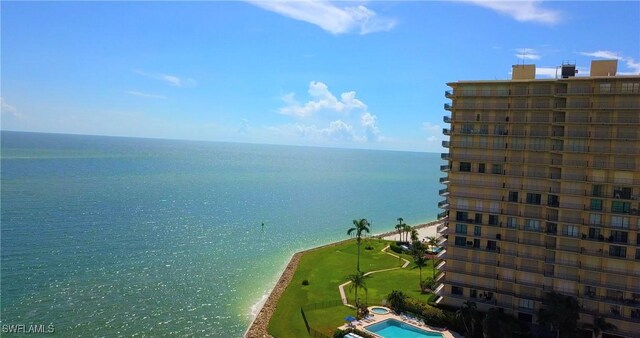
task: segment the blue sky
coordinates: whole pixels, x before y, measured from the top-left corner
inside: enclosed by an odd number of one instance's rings
[[[556,67],[564,61],[575,61],[582,76],[588,74],[591,59],[619,58],[619,73],[640,74],[640,2],[553,2],[531,1],[503,2],[449,1],[256,2],[34,2],[26,3],[1,1],[1,129],[8,130],[338,147],[441,152],[446,81],[510,78],[511,64],[536,63],[539,78],[554,76]]]

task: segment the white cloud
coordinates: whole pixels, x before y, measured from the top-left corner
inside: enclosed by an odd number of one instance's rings
[[[127,91],[126,93],[130,95],[147,98],[161,99],[165,99],[166,97],[159,95],[145,93],[137,91]]]
[[[303,118],[308,117],[319,111],[323,111],[348,112],[354,110],[365,110],[367,107],[363,102],[355,98],[356,94],[355,91],[346,92],[341,94],[341,99],[339,100],[332,94],[324,83],[313,81],[309,85],[308,93],[314,99],[301,106],[295,99],[294,93],[290,93],[283,96],[282,100],[287,105],[279,110],[280,114]]]
[[[19,113],[15,106],[11,105],[5,101],[1,96],[0,98],[0,114],[13,116],[15,118],[19,118],[23,115]]]
[[[560,69],[556,67],[536,67],[536,76],[539,77],[537,76],[548,78],[555,78],[558,74],[558,77],[560,73]]]
[[[537,60],[541,58],[539,52],[534,49],[530,48],[519,48],[514,50],[518,53],[515,56],[520,59],[535,60]]]
[[[368,105],[357,98],[355,91],[348,91],[335,96],[324,83],[319,81],[311,81],[308,88],[308,93],[310,100],[303,104],[296,101],[294,93],[285,94],[281,99],[286,105],[279,109],[279,113],[296,119],[295,124],[289,124],[273,127],[283,135],[292,135],[306,142],[310,141],[325,145],[335,145],[331,142],[339,142],[342,146],[354,143],[364,144],[368,142],[377,143],[388,140],[381,133],[378,123],[378,117],[368,111]]]
[[[365,134],[364,134],[366,141],[376,141],[380,139],[380,133],[379,129],[377,125],[377,116],[373,115],[368,112],[366,112],[361,115],[361,125],[363,126]]]
[[[149,73],[142,71],[138,70],[134,70],[134,73],[141,75],[148,78],[161,81],[173,86],[180,87],[190,87],[196,85],[196,81],[190,78],[183,78],[173,75],[166,74],[160,73]]]
[[[247,119],[242,119],[240,125],[240,126],[237,131],[237,132],[241,134],[245,134],[249,133],[251,128]]]
[[[598,58],[607,59],[616,59],[624,62],[627,68],[630,69],[630,72],[618,72],[619,74],[624,75],[635,75],[640,74],[640,62],[636,62],[633,58],[625,56],[621,53],[612,51],[602,50],[591,52],[580,52],[580,54],[587,56]]]
[[[427,141],[430,143],[438,143],[445,138],[444,134],[442,134],[442,128],[440,125],[429,123],[431,122],[425,122],[422,124],[422,128],[427,134]]]
[[[475,4],[475,5],[491,9],[501,14],[509,16],[518,21],[523,22],[537,22],[547,24],[554,24],[560,21],[561,16],[559,11],[548,9],[541,6],[542,1],[496,1],[474,0],[463,0],[463,1]]]
[[[395,20],[386,18],[381,18],[373,11],[361,5],[349,7],[340,7],[330,1],[323,0],[313,1],[277,1],[249,0],[248,2],[254,5],[262,8],[300,21],[304,21],[318,26],[323,29],[333,34],[340,34],[357,31],[361,34],[366,34],[381,31],[390,31],[395,25]]]

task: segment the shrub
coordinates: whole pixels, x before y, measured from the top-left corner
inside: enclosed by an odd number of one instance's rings
[[[333,338],[342,338],[350,331],[345,331],[338,329],[335,330],[333,334]]]
[[[306,279],[302,281],[302,285],[305,286],[309,285],[309,281]]]
[[[390,249],[394,252],[400,254],[404,253],[403,252],[402,248],[396,244],[395,243],[391,243],[393,244],[390,244]]]

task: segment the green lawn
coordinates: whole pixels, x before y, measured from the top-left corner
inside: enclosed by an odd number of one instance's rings
[[[355,240],[333,246],[314,250],[304,254],[290,284],[283,294],[279,301],[275,312],[269,325],[269,333],[278,338],[308,336],[300,310],[302,306],[323,302],[340,300],[338,286],[348,280],[348,275],[356,273],[357,246]],[[379,303],[392,290],[400,290],[415,298],[427,300],[427,295],[420,295],[418,283],[419,271],[412,263],[408,268],[373,274],[367,281],[368,297],[369,303]],[[363,240],[361,248],[360,266],[363,272],[397,267],[401,265],[398,259],[381,252],[388,242],[380,240]],[[355,310],[339,305],[333,307],[306,310],[307,319],[312,327],[326,333],[331,333],[340,325],[344,323],[344,317],[355,314]],[[431,261],[429,267],[423,268],[423,279],[431,275]],[[348,298],[351,304],[353,297],[347,286]],[[303,286],[301,282],[307,279],[311,285]],[[364,250],[367,245],[373,246],[374,250]],[[364,293],[359,292],[359,296],[364,300]],[[403,255],[407,259],[412,260],[410,256]]]

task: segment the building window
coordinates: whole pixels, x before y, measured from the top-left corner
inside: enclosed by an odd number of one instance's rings
[[[597,288],[592,286],[585,286],[584,294],[589,297],[595,297],[597,293]]]
[[[540,222],[539,220],[525,219],[525,230],[527,230],[538,231],[540,228]]]
[[[612,231],[610,236],[609,239],[610,241],[618,243],[627,243],[628,241],[628,233],[623,231]]]
[[[516,191],[509,191],[509,193],[508,198],[509,202],[518,202],[518,192]]]
[[[599,92],[602,93],[609,93],[611,90],[611,83],[600,83],[599,86]]]
[[[503,173],[502,166],[501,164],[493,164],[492,167],[491,173],[494,174],[501,174]]]
[[[458,236],[456,236],[455,239],[455,245],[458,246],[466,246],[466,237]]]
[[[471,163],[469,162],[460,162],[459,167],[459,171],[464,172],[470,172],[471,170]]]
[[[592,225],[601,225],[601,214],[590,214],[590,218],[589,218],[591,226]]]
[[[640,260],[640,249],[636,249],[635,258],[635,259]]]
[[[617,199],[623,198],[621,199],[631,199],[632,193],[632,189],[629,187],[614,187],[614,190],[613,197]]]
[[[478,249],[480,248],[480,239],[474,239],[473,244],[473,248]]]
[[[611,219],[611,226],[614,227],[622,228],[627,229],[629,226],[629,219],[628,217],[620,216],[612,216]]]
[[[463,212],[457,211],[456,214],[456,220],[459,221],[465,221],[465,223],[468,219],[468,214],[467,212]]]
[[[611,305],[610,308],[610,313],[615,316],[619,316],[620,314],[620,305]]]
[[[640,90],[640,83],[634,82],[626,82],[621,84],[621,92],[626,93],[638,93]]]
[[[554,207],[558,207],[559,205],[559,199],[557,195],[548,195],[548,206]]]
[[[534,301],[529,299],[520,299],[520,300],[519,304],[520,308],[529,309],[534,309]]]
[[[479,163],[478,168],[478,172],[481,173],[485,173],[485,163]]]
[[[590,239],[597,240],[602,240],[604,239],[602,235],[601,234],[601,229],[599,228],[589,228],[588,238]]]
[[[570,225],[564,225],[563,231],[562,235],[565,236],[574,237],[578,237],[579,229],[579,227],[578,226]]]
[[[630,202],[612,201],[611,208],[611,212],[620,213],[628,213],[630,212],[631,204]]]
[[[474,226],[474,236],[481,236],[481,227],[479,226]]]
[[[463,295],[463,290],[465,290],[461,287],[456,286],[452,286],[451,289],[452,296],[453,295]]]
[[[617,257],[621,257],[625,258],[626,256],[626,247],[618,246],[614,245],[610,245],[609,248],[609,255],[612,256]]]
[[[534,204],[539,205],[541,202],[541,194],[529,193],[527,193],[527,196],[526,203],[530,204]]]
[[[638,319],[640,318],[640,309],[632,309],[631,312],[631,318]]]
[[[486,242],[488,243],[487,244],[486,249],[490,251],[496,251],[497,248],[496,241],[490,240]]]
[[[546,232],[550,234],[554,234],[554,236],[557,232],[557,225],[556,223],[552,223],[548,222],[550,223],[546,223]]]
[[[499,219],[498,215],[489,215],[489,224],[492,225],[499,225]]]
[[[591,199],[591,203],[590,206],[591,210],[601,211],[602,209],[602,200],[598,199]]]
[[[592,190],[592,196],[599,197],[603,197],[603,192],[602,185],[593,185]]]
[[[507,220],[507,227],[510,228],[516,228],[517,226],[517,219],[513,217],[508,217]]]
[[[478,213],[475,214],[475,218],[474,222],[480,224],[484,223],[483,222],[483,215]]]
[[[461,224],[457,223],[456,226],[456,233],[459,234],[467,234],[467,225],[465,224]]]
[[[475,289],[470,289],[470,298],[477,298],[477,290]]]

